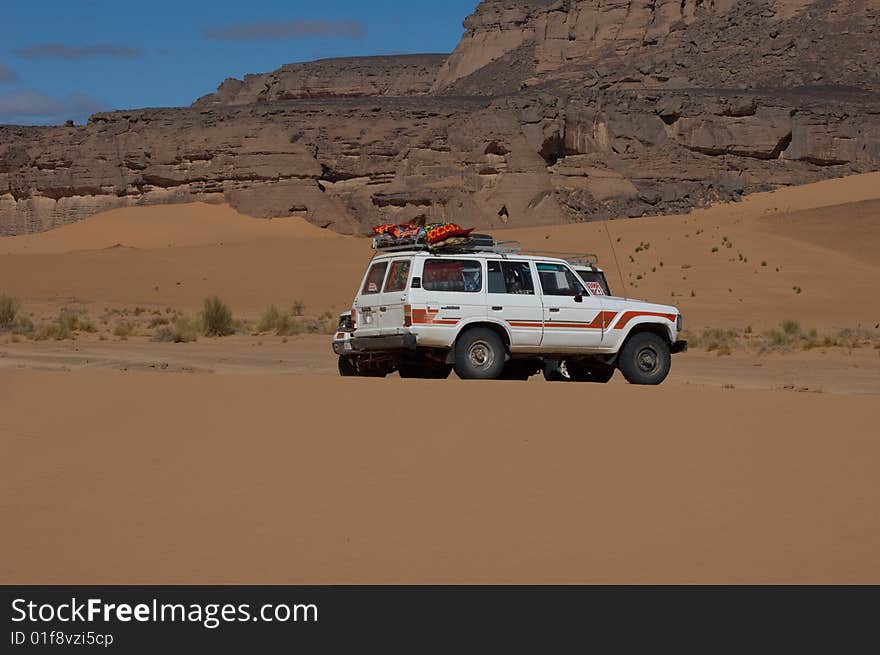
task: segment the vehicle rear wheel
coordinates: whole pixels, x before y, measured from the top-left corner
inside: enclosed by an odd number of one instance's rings
[[[463,379],[498,379],[502,374],[505,364],[505,350],[503,342],[497,333],[487,328],[474,328],[467,331],[458,338],[455,348],[455,370],[458,376]]]
[[[352,356],[342,355],[338,359],[338,368],[339,374],[343,377],[352,377],[358,375],[358,370],[356,362]]]
[[[616,369],[612,366],[596,360],[581,360],[579,361],[566,361],[565,363],[568,374],[571,381],[579,382],[608,383],[612,378]]]
[[[618,366],[626,379],[630,384],[645,385],[658,385],[664,381],[669,373],[671,365],[671,356],[669,343],[661,337],[653,333],[643,332],[630,337],[620,352]]]

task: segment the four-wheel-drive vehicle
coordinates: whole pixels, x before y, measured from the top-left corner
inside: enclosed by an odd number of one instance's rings
[[[575,266],[564,258],[521,253],[516,249],[500,245],[437,253],[426,248],[390,248],[378,253],[368,267],[349,315],[343,315],[332,347],[339,356],[339,371],[344,376],[384,377],[396,370],[404,378],[447,378],[453,369],[463,379],[524,379],[543,371],[547,377],[548,364],[564,364],[564,377],[554,378],[607,383],[618,368],[629,382],[636,384],[661,384],[670,372],[671,354],[686,351],[687,343],[678,339],[682,319],[678,308],[604,295],[607,281],[600,292],[579,275]],[[591,273],[602,272],[593,265],[585,267]]]

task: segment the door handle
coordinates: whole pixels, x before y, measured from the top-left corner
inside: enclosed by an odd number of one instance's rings
[[[445,306],[441,308],[443,309],[441,310],[460,310],[460,306]]]
[[[387,307],[380,307],[379,310],[381,312],[387,312]]]
[[[500,306],[493,306],[492,309],[494,311],[502,311],[504,307]]]
[[[554,313],[558,313],[560,312],[560,308],[549,308],[549,312]]]

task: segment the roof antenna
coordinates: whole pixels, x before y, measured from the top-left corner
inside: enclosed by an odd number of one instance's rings
[[[625,280],[624,279],[611,235],[608,226],[608,219],[606,215],[603,221],[608,239],[614,259],[624,293],[624,299],[628,299],[628,292]]]

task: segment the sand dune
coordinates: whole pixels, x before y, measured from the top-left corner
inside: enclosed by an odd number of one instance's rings
[[[869,174],[750,196],[740,203],[719,205],[687,215],[501,231],[498,237],[518,239],[527,247],[558,251],[598,252],[615,289],[631,296],[679,304],[689,325],[767,326],[791,318],[819,328],[873,326],[880,323],[880,257],[880,225],[876,219],[880,189],[880,174]],[[66,304],[168,306],[195,309],[206,295],[219,294],[241,315],[254,315],[271,303],[286,304],[297,298],[315,312],[347,308],[371,252],[366,240],[332,234],[298,219],[259,220],[242,216],[227,207],[211,205],[132,208],[110,212],[48,233],[0,239],[0,292],[11,293],[41,308]],[[610,245],[617,253],[626,285],[620,283]],[[649,248],[635,252],[642,242]]]

